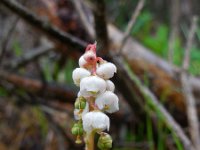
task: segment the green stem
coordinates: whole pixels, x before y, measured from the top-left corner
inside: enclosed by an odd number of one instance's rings
[[[86,133],[86,137],[85,140],[86,146],[85,150],[94,150],[94,138],[95,132],[93,131],[89,133]]]

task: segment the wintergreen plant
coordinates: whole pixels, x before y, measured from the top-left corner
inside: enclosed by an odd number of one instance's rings
[[[113,93],[115,88],[114,83],[109,79],[113,77],[117,70],[116,66],[112,63],[106,61],[101,58],[96,56],[96,44],[89,44],[86,48],[85,53],[81,56],[79,60],[79,64],[80,68],[76,68],[72,73],[72,77],[75,84],[81,88],[77,96],[74,106],[75,107],[74,112],[74,116],[77,121],[72,128],[72,134],[76,135],[77,139],[76,140],[77,145],[82,142],[83,137],[86,145],[86,150],[94,150],[94,137],[96,133],[100,135],[97,145],[101,150],[109,150],[112,146],[112,139],[109,134],[104,132],[105,130],[109,131],[110,125],[110,118],[104,113],[113,113],[119,110],[118,98],[116,94]]]

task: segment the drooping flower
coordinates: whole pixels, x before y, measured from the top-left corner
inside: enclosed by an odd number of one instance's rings
[[[99,77],[95,76],[88,76],[90,77],[86,77],[81,80],[80,85],[80,94],[84,97],[96,96],[97,95],[103,93],[106,89],[106,84],[105,80],[104,80]]]
[[[91,74],[89,71],[83,68],[77,68],[73,71],[72,76],[73,80],[76,85],[79,86],[80,82],[82,78],[90,76]]]
[[[103,131],[106,129],[109,130],[110,125],[110,121],[108,116],[105,114],[99,111],[91,111],[93,112],[89,112],[85,114],[82,118],[83,124],[83,128],[85,132],[89,132],[96,131],[98,132]]]
[[[96,72],[98,76],[102,78],[107,80],[108,79],[112,78],[117,71],[117,70],[116,66],[112,63],[108,62],[106,62],[102,64],[97,68]]]
[[[74,116],[75,120],[79,120],[82,119],[82,118],[85,114],[89,112],[89,105],[86,101],[86,105],[84,109],[83,110],[79,109],[74,109]]]
[[[106,90],[109,91],[114,92],[115,88],[115,87],[114,83],[110,80],[106,80]]]
[[[119,100],[117,96],[117,94],[116,96],[113,92],[109,91],[106,91],[106,92],[98,96],[96,100],[95,99],[95,103],[100,110],[104,110],[109,113],[111,113],[115,112],[119,110],[119,106],[118,102]]]

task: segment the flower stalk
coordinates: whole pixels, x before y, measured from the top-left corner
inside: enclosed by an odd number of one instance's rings
[[[106,61],[101,58],[96,56],[96,43],[94,44],[89,44],[86,48],[85,53],[81,56],[79,60],[79,64],[80,68],[76,68],[72,73],[72,77],[75,84],[81,88],[77,96],[74,106],[75,106],[74,113],[75,118],[77,121],[72,128],[72,134],[76,135],[77,138],[76,143],[78,144],[82,142],[82,138],[83,136],[86,146],[85,150],[94,150],[94,137],[96,133],[101,135],[98,141],[98,145],[99,149],[104,150],[109,150],[112,146],[112,140],[111,136],[107,133],[101,131],[107,130],[108,132],[110,125],[110,118],[104,113],[113,113],[119,110],[118,99],[117,95],[114,92],[115,86],[113,82],[109,79],[113,77],[117,70],[116,66],[112,63]]]

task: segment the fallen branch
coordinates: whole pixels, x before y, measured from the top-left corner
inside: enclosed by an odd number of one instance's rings
[[[31,93],[38,95],[42,95],[43,97],[50,98],[55,98],[61,101],[66,102],[74,102],[76,95],[73,93],[77,90],[75,87],[71,86],[59,86],[53,83],[51,84],[44,84],[40,81],[35,79],[32,79],[9,73],[4,71],[0,70],[0,81],[6,81],[13,84],[15,86]]]
[[[194,38],[195,33],[197,28],[197,17],[193,17],[193,18],[190,31],[189,30],[189,35],[187,40],[185,52],[183,63],[183,70],[181,73],[181,79],[183,91],[183,95],[184,93],[187,109],[187,114],[189,125],[190,133],[192,141],[196,150],[198,150],[200,147],[200,136],[199,123],[198,119],[196,106],[195,102],[190,85],[188,82],[187,75],[186,70],[187,72],[190,62],[190,53],[192,45]]]
[[[138,91],[137,92],[141,93],[142,96],[145,104],[147,104],[148,108],[147,110],[144,106],[139,107],[145,109],[152,118],[154,118],[155,113],[157,112],[162,115],[161,116],[159,119],[170,129],[171,129],[172,134],[174,132],[181,141],[184,146],[184,149],[187,150],[194,150],[194,149],[190,141],[182,129],[179,125],[168,112],[157,99],[149,89],[142,84],[138,78],[138,77],[131,73],[130,69],[126,66],[124,60],[120,57],[118,56],[117,58],[115,55],[114,62],[117,63],[122,69],[124,65],[124,73],[126,73],[126,78],[130,83],[134,87],[136,87]],[[153,117],[152,115],[153,113]]]

